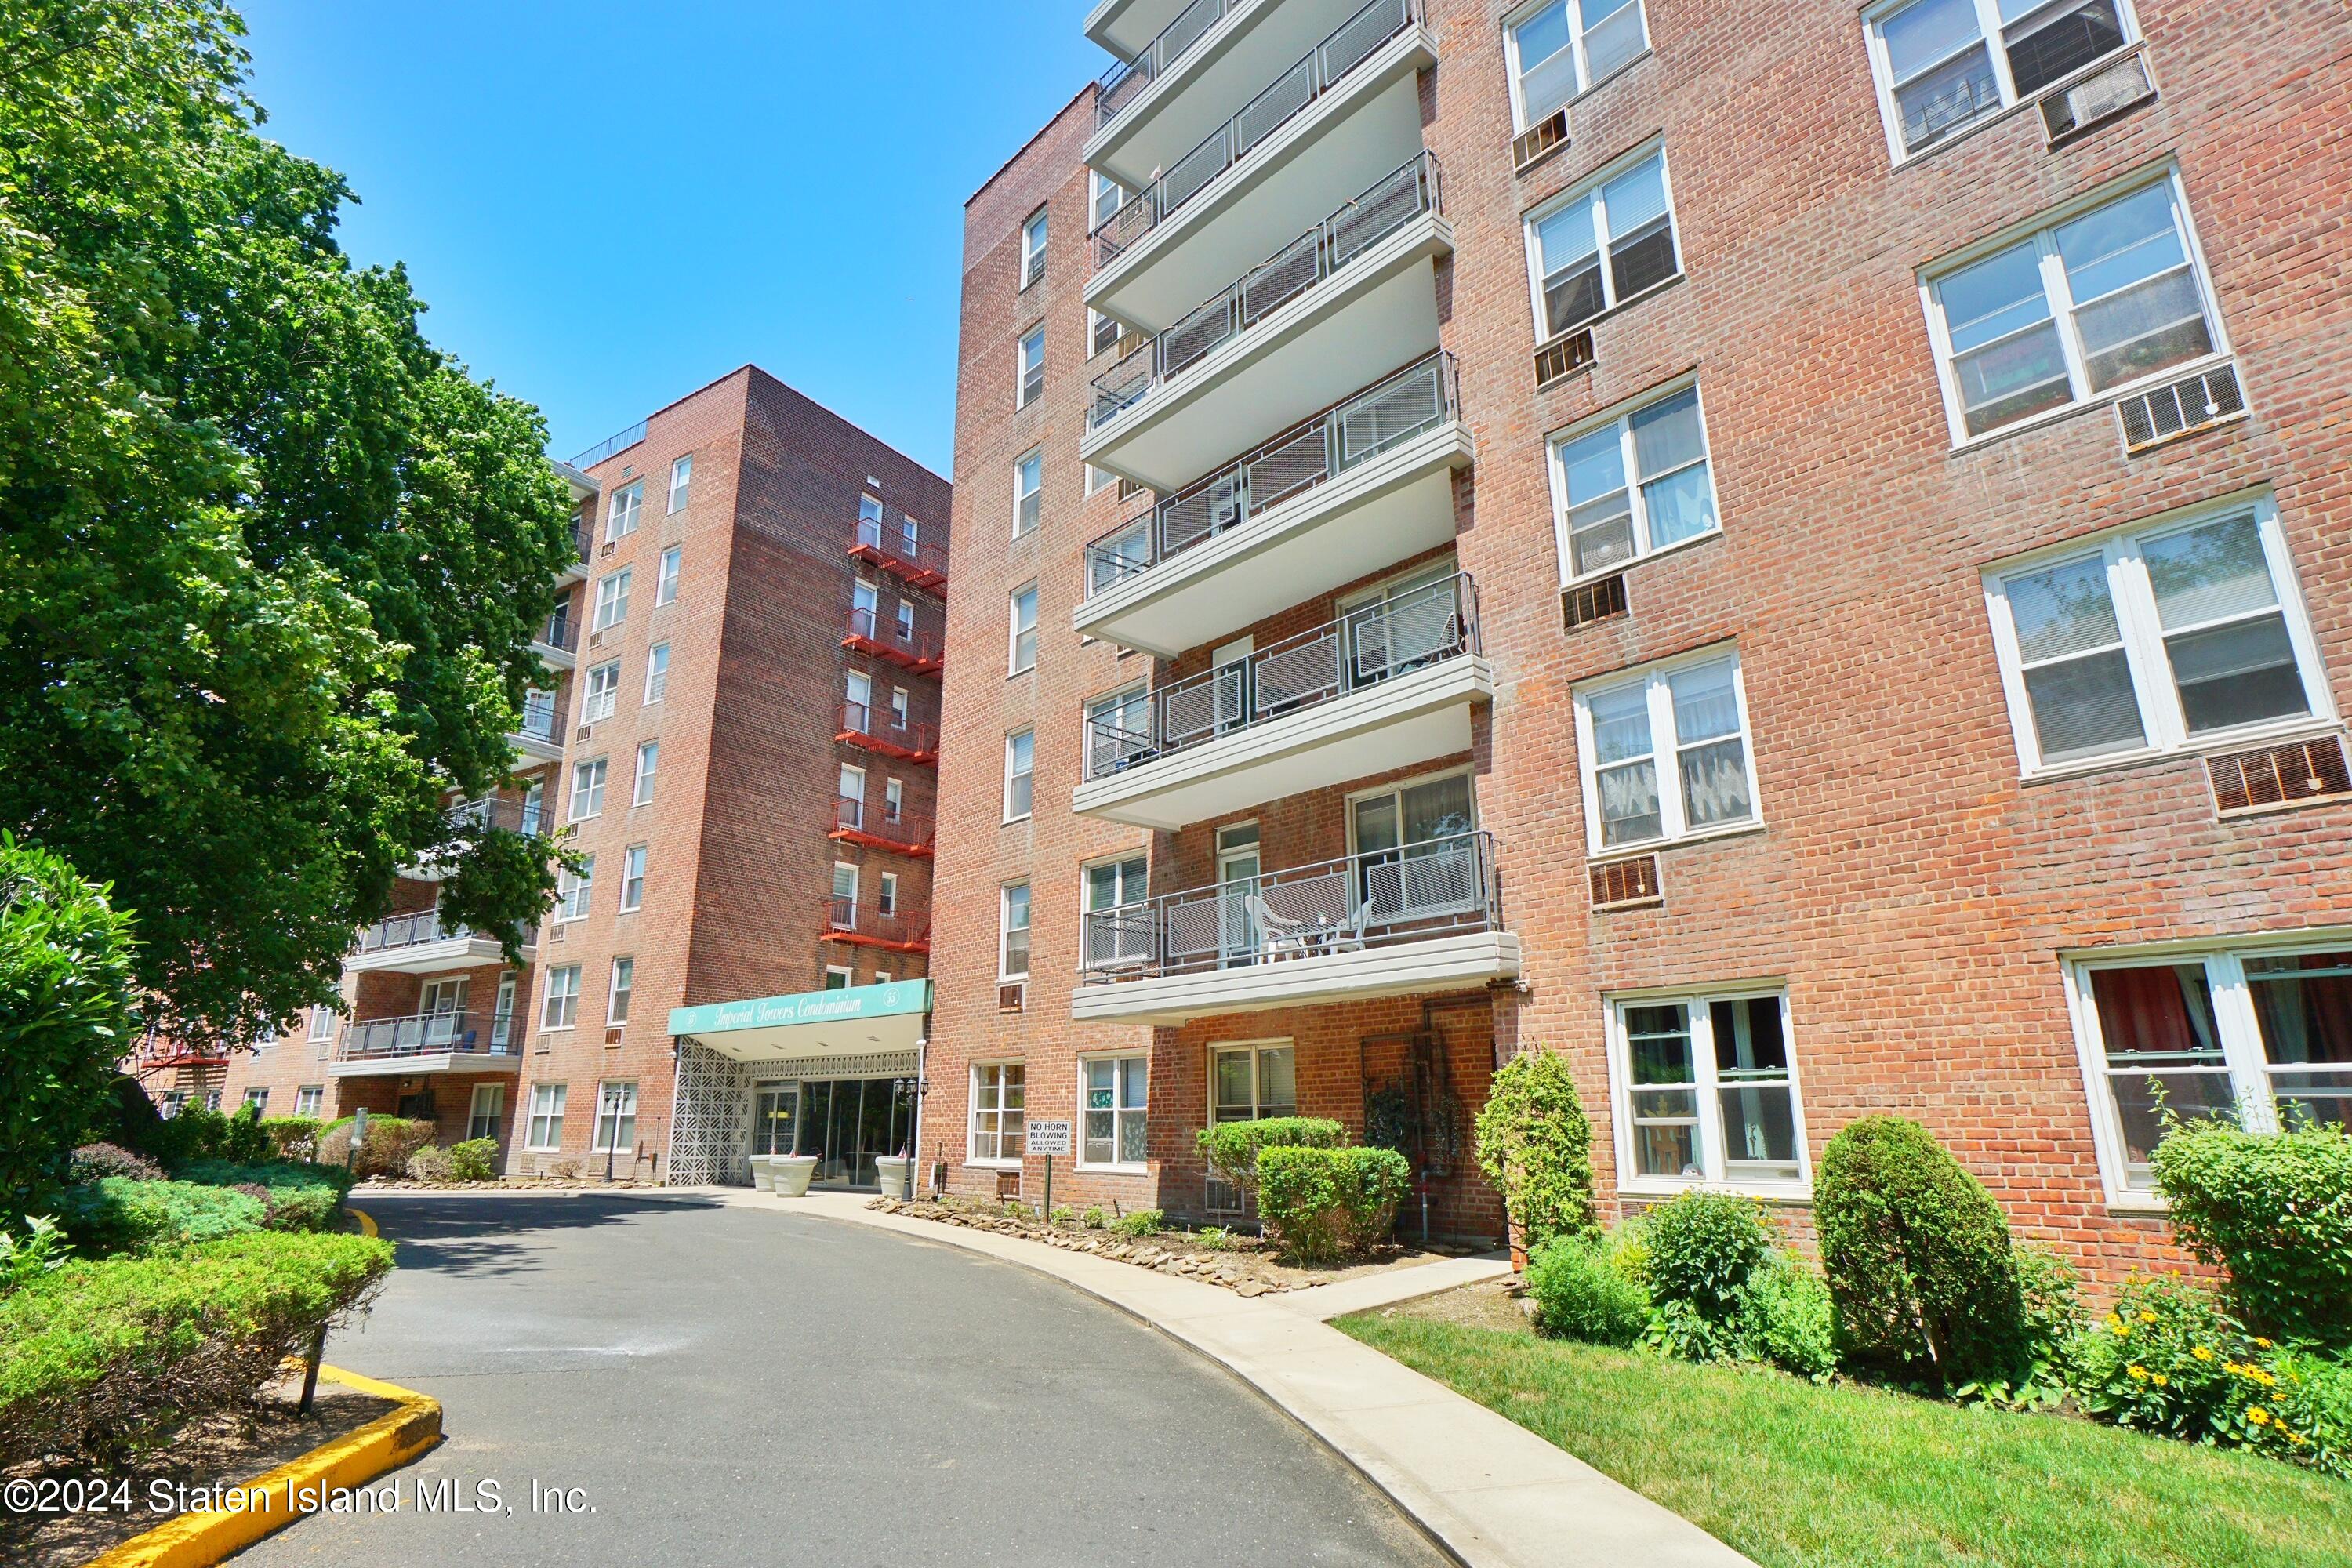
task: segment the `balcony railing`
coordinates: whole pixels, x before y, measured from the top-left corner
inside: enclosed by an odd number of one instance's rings
[[[1086,776],[1089,781],[1108,777],[1242,730],[1284,718],[1321,703],[1477,651],[1476,599],[1471,577],[1460,574],[1367,607],[1239,659],[1151,692],[1087,720]]]
[[[1371,0],[1302,58],[1283,72],[1228,121],[1174,163],[1166,173],[1121,206],[1095,232],[1097,270],[1103,268],[1208,187],[1274,132],[1322,97],[1389,41],[1417,23],[1420,0]]]
[[[1456,417],[1457,406],[1454,361],[1442,352],[1380,383],[1332,410],[1287,431],[1229,467],[1162,501],[1152,512],[1128,523],[1087,548],[1085,595],[1089,599],[1251,519]]]
[[[908,952],[929,952],[929,929],[927,922],[919,925],[911,912],[902,908],[884,913],[872,902],[862,902],[855,897],[836,894],[824,899],[825,940]]]
[[[496,798],[488,798],[459,804],[444,814],[450,826],[458,828],[491,829],[527,835],[540,835],[552,824],[542,805]]]
[[[887,527],[881,519],[861,516],[850,553],[922,587],[937,592],[944,585],[949,563],[948,552],[942,546],[909,536],[905,526]]]
[[[556,738],[559,727],[553,693],[530,692],[525,696],[520,721],[516,733],[530,739],[552,742]]]
[[[843,704],[841,726],[835,741],[911,761],[927,762],[936,761],[937,733],[933,725],[898,721],[894,715],[877,711],[870,703],[846,700]]]
[[[504,1057],[515,1055],[515,1032],[510,1016],[453,1012],[436,1012],[408,1016],[351,1022],[343,1026],[337,1059],[346,1061],[394,1060],[413,1057],[449,1054]]]
[[[572,459],[570,466],[585,470],[645,440],[648,430],[647,422],[641,420],[583,452]]]
[[[1099,79],[1097,110],[1097,130],[1110,124],[1142,93],[1142,89],[1185,55],[1240,0],[1192,0],[1133,61],[1117,63]]]
[[[1332,275],[1423,214],[1441,211],[1439,167],[1433,154],[1423,153],[1379,181],[1217,296],[1118,362],[1092,383],[1088,416],[1089,428],[1099,428],[1160,385],[1174,381],[1223,343]]]
[[[551,618],[544,624],[535,640],[542,645],[565,652],[577,652],[579,631],[578,624],[568,617]]]
[[[449,940],[469,938],[477,933],[461,925],[445,925],[437,909],[382,921],[362,931],[355,952],[363,954],[399,950]]]
[[[918,852],[928,851],[933,841],[934,828],[930,818],[902,807],[894,815],[886,807],[873,807],[861,798],[836,796],[835,826],[832,836],[875,847]]]
[[[927,673],[940,668],[942,661],[942,644],[937,634],[915,631],[896,621],[883,623],[877,609],[853,605],[844,646],[910,669]]]
[[[572,552],[571,561],[573,565],[584,564],[588,559],[589,530],[583,522],[575,520],[570,530]]]
[[[1088,984],[1241,968],[1381,948],[1501,928],[1500,900],[1491,835],[1473,830],[1175,893],[1082,914],[1082,975]]]

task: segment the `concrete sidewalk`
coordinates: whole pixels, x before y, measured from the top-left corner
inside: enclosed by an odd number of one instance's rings
[[[1306,1290],[1246,1300],[1218,1287],[988,1232],[875,1212],[863,1195],[822,1193],[790,1200],[738,1189],[687,1189],[725,1201],[880,1228],[985,1255],[1054,1277],[1118,1308],[1230,1369],[1351,1462],[1457,1558],[1473,1568],[1603,1568],[1635,1561],[1652,1568],[1754,1568],[1746,1559],[1699,1529],[1525,1429],[1329,1327],[1327,1320],[1507,1273],[1508,1266],[1491,1259],[1449,1259]]]

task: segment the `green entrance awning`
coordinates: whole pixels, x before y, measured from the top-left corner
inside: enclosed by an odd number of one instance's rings
[[[674,1009],[668,1016],[668,1032],[674,1037],[691,1038],[738,1061],[857,1056],[913,1049],[921,1037],[932,998],[929,980],[909,980]]]

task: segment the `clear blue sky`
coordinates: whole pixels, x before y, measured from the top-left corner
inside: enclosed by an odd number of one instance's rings
[[[962,201],[1108,60],[1079,34],[1083,0],[243,0],[266,134],[346,175],[364,204],[349,211],[341,237],[358,262],[407,262],[435,342],[547,413],[553,452],[568,457],[738,364],[753,362],[944,475],[950,465]]]

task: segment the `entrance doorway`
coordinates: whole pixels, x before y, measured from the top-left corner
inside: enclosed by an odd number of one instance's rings
[[[795,1084],[768,1083],[754,1088],[751,1152],[755,1155],[790,1153],[817,1157],[813,1184],[844,1187],[878,1187],[877,1162],[909,1148],[914,1126],[914,1080],[910,1077],[864,1079],[803,1080]]]

